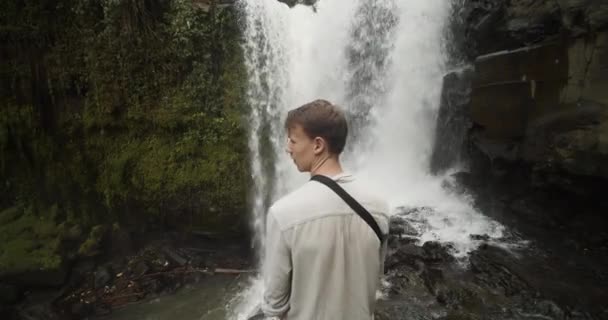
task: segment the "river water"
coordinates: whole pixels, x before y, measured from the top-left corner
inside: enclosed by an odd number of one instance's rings
[[[121,308],[113,311],[111,315],[107,317],[102,317],[99,319],[126,320],[217,320],[230,319],[231,307],[235,302],[232,298],[237,296],[243,290],[247,280],[237,276],[227,275],[217,275],[203,279],[200,283],[187,286],[181,289],[173,295],[165,296],[151,299]]]

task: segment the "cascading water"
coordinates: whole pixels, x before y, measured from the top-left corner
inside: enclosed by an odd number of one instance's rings
[[[285,134],[282,122],[288,110],[318,98],[327,99],[345,108],[349,116],[352,135],[347,143],[347,151],[343,158],[348,170],[369,178],[374,183],[369,187],[380,191],[387,197],[395,214],[406,208],[421,208],[408,216],[414,226],[419,229],[421,242],[432,240],[453,243],[455,256],[463,256],[475,247],[470,234],[487,234],[493,237],[501,237],[502,227],[475,211],[468,200],[442,189],[443,178],[430,175],[428,168],[434,139],[433,135],[446,57],[443,50],[444,30],[450,11],[450,0],[320,0],[314,7],[298,6],[291,9],[276,0],[240,0],[244,15],[246,61],[249,73],[249,102],[251,106],[250,139],[253,178],[255,183],[252,216],[257,249],[263,248],[263,231],[265,211],[273,201],[306,181],[307,176],[298,172],[284,151]],[[260,299],[261,283],[256,280],[244,294],[246,302],[237,307],[235,318],[241,317]]]

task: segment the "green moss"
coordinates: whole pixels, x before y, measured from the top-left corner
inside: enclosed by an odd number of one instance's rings
[[[14,216],[16,211],[19,213],[16,219],[0,225],[0,276],[18,274],[30,271],[41,270],[50,270],[59,268],[62,263],[62,259],[60,251],[60,245],[62,241],[58,226],[50,218],[38,215],[34,213],[32,207],[25,211],[21,208],[11,208],[1,212],[0,215],[4,221],[5,216]]]
[[[245,113],[246,72],[241,51],[237,12],[231,8],[202,12],[186,0],[156,1],[69,1],[57,5],[45,6],[28,1],[24,11],[9,3],[0,5],[0,34],[7,39],[7,63],[1,67],[0,100],[3,110],[0,117],[0,173],[7,179],[0,182],[0,208],[19,206],[38,208],[35,214],[57,224],[47,224],[14,214],[4,214],[0,221],[27,222],[33,236],[50,240],[58,233],[74,241],[93,225],[116,221],[129,228],[162,227],[179,225],[217,231],[243,227],[244,223],[249,178],[247,160],[247,137],[241,115]],[[94,252],[95,240],[90,237],[81,247],[83,253]],[[23,237],[24,243],[14,245],[24,251],[30,239],[27,232]]]
[[[107,226],[103,225],[97,225],[92,228],[87,239],[80,245],[78,252],[79,255],[88,257],[93,256],[99,253],[101,243],[105,235],[107,230]]]

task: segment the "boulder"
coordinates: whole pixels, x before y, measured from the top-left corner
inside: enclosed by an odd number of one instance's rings
[[[110,267],[106,266],[101,266],[99,267],[98,267],[94,274],[94,285],[96,289],[102,288],[112,280],[113,276],[113,271]]]
[[[563,36],[580,36],[587,33],[594,33],[605,29],[608,25],[608,5],[605,1],[589,0],[515,0],[510,2],[498,0],[469,0],[464,3],[464,7],[461,11],[465,22],[464,32],[467,46],[464,50],[470,58],[498,51],[509,50],[541,43],[551,39],[558,39]]]
[[[567,29],[572,31],[576,34],[588,31],[593,31],[602,30],[608,27],[608,5],[605,1],[589,0],[556,0],[561,12],[562,18],[562,22]]]
[[[91,228],[88,238],[79,246],[78,254],[84,257],[90,257],[98,255],[101,251],[103,243],[107,235],[108,227],[105,225],[98,225]]]
[[[604,165],[608,159],[608,65],[608,31],[568,42],[554,42],[481,56],[474,61],[476,71],[472,84],[471,101],[468,112],[476,128],[470,137],[471,144],[489,159],[528,163],[536,170],[565,172],[575,175],[593,176],[608,180],[608,167]]]
[[[471,83],[474,73],[474,69],[467,67],[462,69],[450,72],[444,78],[440,105],[438,115],[435,137],[435,143],[431,159],[431,171],[436,174],[448,169],[462,161],[463,154],[462,150],[466,135],[472,124],[471,120],[467,112],[467,107],[470,103]]]
[[[398,216],[391,216],[389,223],[389,234],[399,237],[404,236],[419,236],[418,231],[406,220],[402,217]]]

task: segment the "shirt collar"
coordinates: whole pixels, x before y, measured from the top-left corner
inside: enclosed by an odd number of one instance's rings
[[[331,178],[335,181],[344,182],[350,181],[354,178],[352,173],[345,171],[342,172],[342,173],[329,177]]]

